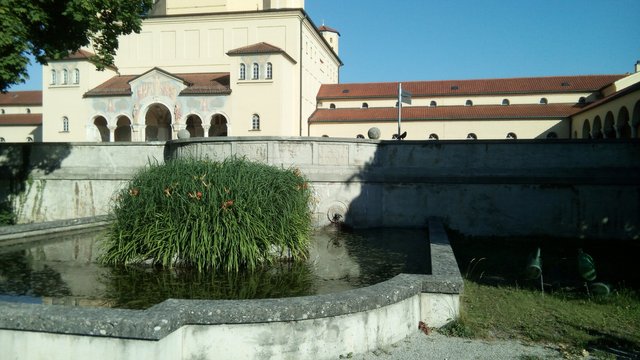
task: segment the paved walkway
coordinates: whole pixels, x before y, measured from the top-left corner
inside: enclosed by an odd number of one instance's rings
[[[412,360],[437,359],[441,360],[488,359],[494,360],[503,359],[566,359],[558,348],[546,347],[542,345],[529,345],[516,341],[495,341],[473,340],[463,338],[449,337],[436,333],[428,335],[419,332],[389,347],[364,354],[349,355],[345,354],[342,358],[373,360]]]

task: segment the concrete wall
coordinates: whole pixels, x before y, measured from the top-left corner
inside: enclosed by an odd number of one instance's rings
[[[315,195],[314,213],[318,224],[323,225],[336,213],[343,215],[346,222],[357,227],[394,226],[424,226],[430,216],[440,216],[449,227],[473,235],[583,236],[602,238],[640,239],[640,142],[633,140],[598,141],[558,140],[504,142],[500,141],[406,141],[402,142],[322,138],[213,138],[195,142],[179,140],[172,142],[165,148],[164,144],[50,144],[0,145],[0,181],[7,185],[0,187],[0,199],[11,199],[22,222],[53,220],[106,214],[113,192],[150,160],[162,161],[165,157],[198,156],[218,160],[234,155],[283,167],[299,167],[313,183]]]

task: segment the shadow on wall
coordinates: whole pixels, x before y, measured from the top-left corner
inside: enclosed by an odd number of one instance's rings
[[[406,228],[426,227],[428,217],[440,217],[448,227],[472,236],[540,236],[606,238],[640,240],[640,166],[637,160],[640,153],[640,141],[548,140],[519,141],[382,141],[367,161],[360,165],[360,171],[348,179],[347,184],[354,196],[347,206],[329,208],[328,217],[355,228],[393,227]]]
[[[71,144],[55,144],[51,146],[41,143],[29,143],[25,144],[11,143],[2,143],[0,147],[0,225],[9,225],[17,221],[30,194],[33,190],[44,186],[44,180],[37,180],[33,178],[35,173],[49,174],[60,168],[62,161],[70,154]]]

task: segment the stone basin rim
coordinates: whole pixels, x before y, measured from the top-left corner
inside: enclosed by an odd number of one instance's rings
[[[47,305],[0,302],[0,329],[147,340],[160,340],[185,325],[243,324],[300,321],[340,316],[377,309],[399,302],[421,293],[462,294],[463,282],[459,273],[443,274],[432,269],[434,275],[400,274],[388,280],[369,286],[335,293],[284,298],[240,300],[208,300],[168,299],[147,309],[139,310],[108,308],[72,307],[63,305]],[[80,222],[87,227],[104,225],[105,217],[95,217],[95,221],[85,218],[78,221],[68,220],[51,222],[51,228],[68,225],[75,226]],[[443,250],[441,242],[435,249],[432,241],[432,257]],[[446,258],[453,255],[449,247],[444,249]],[[33,224],[39,231],[47,227],[42,224]],[[18,225],[21,232],[29,225]]]

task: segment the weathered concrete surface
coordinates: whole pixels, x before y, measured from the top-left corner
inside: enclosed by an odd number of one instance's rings
[[[166,144],[0,144],[0,200],[11,200],[22,222],[45,221],[107,214],[114,191],[148,162],[183,156],[206,157],[219,160],[234,155],[279,166],[300,168],[313,184],[315,195],[315,212],[318,225],[327,224],[331,215],[339,211],[348,224],[358,227],[387,226],[424,226],[431,215],[442,218],[447,226],[470,235],[586,236],[596,238],[640,239],[640,143],[637,139],[588,141],[578,140],[458,141],[384,141],[323,138],[217,138],[178,140]]]

